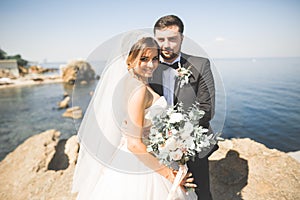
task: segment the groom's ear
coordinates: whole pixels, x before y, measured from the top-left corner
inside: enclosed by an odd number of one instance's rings
[[[181,32],[181,44],[183,42],[184,36]]]

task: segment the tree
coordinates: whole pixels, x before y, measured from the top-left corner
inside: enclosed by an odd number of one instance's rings
[[[3,59],[5,59],[7,57],[7,53],[1,49],[0,50],[0,60]]]

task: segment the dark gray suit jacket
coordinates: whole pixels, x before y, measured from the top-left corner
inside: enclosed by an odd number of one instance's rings
[[[190,107],[193,103],[197,102],[200,103],[199,108],[205,111],[204,117],[200,120],[199,124],[206,128],[209,128],[209,121],[213,118],[214,114],[215,104],[215,92],[214,81],[210,66],[210,61],[206,58],[198,57],[185,54],[181,52],[181,58],[180,62],[182,67],[191,69],[192,74],[189,78],[189,83],[180,88],[177,80],[175,81],[174,98],[174,105],[178,102],[183,102],[184,108]],[[166,66],[160,63],[158,67],[155,71],[152,78],[149,81],[150,85],[159,95],[163,96],[163,90],[162,73]]]
[[[208,122],[214,117],[215,101],[215,90],[214,81],[211,69],[209,60],[207,58],[197,57],[181,53],[181,58],[180,62],[182,67],[191,69],[192,74],[189,78],[189,83],[180,88],[178,82],[179,81],[175,81],[174,98],[174,105],[178,102],[183,102],[185,108],[189,107],[196,102],[200,103],[199,108],[205,111],[204,117],[199,121],[199,125],[201,125],[206,128],[209,128],[209,134],[213,133]],[[194,182],[198,186],[195,190],[198,196],[198,199],[205,200],[211,200],[212,198],[210,191],[209,171],[209,167],[208,156],[217,149],[218,149],[218,145],[214,145],[214,146],[198,155],[200,157],[196,157],[195,161],[189,161],[188,163],[189,171],[193,172]],[[163,64],[160,64],[149,81],[150,86],[160,95],[163,96],[163,86],[162,75],[163,70],[167,68],[167,66]]]

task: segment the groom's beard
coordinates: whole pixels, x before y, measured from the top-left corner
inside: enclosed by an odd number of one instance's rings
[[[171,50],[173,49],[164,49],[161,51],[161,55],[165,62],[171,62],[178,57],[179,53],[175,53]],[[163,52],[165,51],[169,52],[166,54]]]

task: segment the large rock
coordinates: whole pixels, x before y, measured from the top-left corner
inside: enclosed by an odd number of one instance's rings
[[[249,139],[231,139],[219,143],[220,148],[210,156],[211,189],[214,200],[269,200],[280,200],[284,199],[293,200],[300,199],[299,188],[300,190],[300,163],[286,154],[277,150],[267,148],[261,144]],[[78,154],[79,147],[76,136],[74,136],[67,140],[59,140],[59,132],[54,130],[50,130],[43,133],[33,136],[27,140],[5,158],[0,164],[0,199],[9,199],[20,200],[29,199],[38,200],[42,199],[65,200],[71,200],[76,198],[76,194],[71,193],[72,178]]]
[[[62,75],[63,81],[66,83],[73,84],[76,82],[74,81],[83,82],[88,82],[95,79],[95,71],[94,71],[89,63],[85,61],[81,60],[75,60],[77,61],[72,61],[68,63],[65,67],[62,68]]]
[[[5,158],[0,164],[0,175],[1,179],[0,184],[0,199],[3,200],[43,200],[41,199],[50,200],[71,200],[76,198],[76,194],[70,194],[71,188],[72,177],[79,147],[75,135],[68,140],[59,140],[60,133],[54,130],[50,130],[34,136],[33,136],[27,140],[8,155]]]
[[[233,139],[220,142],[219,143],[220,148],[210,156],[211,188],[214,200],[222,200],[226,199],[235,200],[247,199],[252,200],[280,200],[284,199],[293,200],[300,199],[300,163],[286,154],[275,149],[269,149],[264,145],[249,139]]]

